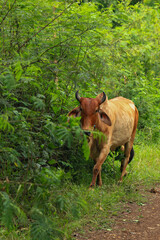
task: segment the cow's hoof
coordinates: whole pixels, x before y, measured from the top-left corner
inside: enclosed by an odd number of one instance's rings
[[[121,179],[118,181],[118,185],[122,184],[123,181]]]
[[[94,190],[94,186],[95,185],[91,184],[90,183],[89,190]]]
[[[102,186],[102,184],[98,184],[98,187],[101,188]]]

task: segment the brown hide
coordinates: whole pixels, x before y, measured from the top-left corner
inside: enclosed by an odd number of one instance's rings
[[[93,170],[93,177],[91,182],[90,187],[94,186],[98,177],[98,185],[102,186],[101,171],[101,167],[107,156],[110,150],[113,151],[119,146],[124,145],[125,149],[124,148],[125,157],[121,164],[121,169],[122,173],[121,176],[120,181],[122,181],[123,177],[126,173],[126,168],[129,161],[130,153],[131,149],[132,149],[138,122],[138,111],[134,104],[131,100],[121,97],[116,98],[108,100],[105,95],[105,93],[103,93],[94,98],[90,98],[76,97],[79,102],[80,102],[80,106],[72,110],[68,115],[76,117],[81,115],[81,126],[83,130],[90,132],[95,129],[99,130],[107,136],[106,141],[101,142],[101,143],[90,134],[89,140],[90,154],[95,163]]]

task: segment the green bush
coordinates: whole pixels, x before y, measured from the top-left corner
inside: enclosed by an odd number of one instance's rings
[[[79,89],[80,95],[86,97],[94,97],[103,90],[111,98],[121,95],[134,101],[139,111],[139,122],[135,144],[140,147],[144,142],[159,142],[160,132],[160,84],[159,77],[160,67],[159,51],[160,13],[159,2],[145,0],[143,5],[140,1],[81,1],[81,3],[74,1],[46,1],[37,0],[33,2],[27,0],[7,1],[3,0],[0,9],[0,112],[0,191],[0,224],[4,231],[5,238],[11,238],[11,231],[15,232],[13,238],[18,239],[19,235],[25,239],[61,239],[68,236],[68,226],[74,222],[76,227],[78,220],[88,212],[89,207],[87,203],[88,199],[93,199],[92,203],[94,206],[94,194],[84,194],[84,188],[89,185],[92,175],[93,163],[89,157],[89,150],[87,141],[79,125],[79,119],[71,119],[68,123],[67,116],[68,112],[78,105],[75,96],[75,91]],[[110,187],[109,183],[113,183],[118,180],[119,164],[112,164],[113,155],[104,165],[103,172],[106,176],[106,186]],[[28,234],[21,235],[24,226]],[[61,229],[62,224],[66,226],[65,231]],[[80,185],[80,191],[74,184]]]

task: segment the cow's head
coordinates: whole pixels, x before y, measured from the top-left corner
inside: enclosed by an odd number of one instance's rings
[[[98,125],[102,122],[110,126],[111,126],[111,121],[109,117],[105,112],[100,109],[100,105],[104,102],[107,101],[106,96],[106,95],[104,92],[100,94],[95,98],[88,98],[80,97],[78,92],[77,90],[75,96],[78,101],[79,101],[80,105],[80,106],[75,108],[70,112],[69,112],[68,116],[72,116],[77,117],[81,116],[81,127],[89,137],[90,133],[90,131],[94,130]]]

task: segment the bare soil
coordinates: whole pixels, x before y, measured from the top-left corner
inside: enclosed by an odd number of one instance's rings
[[[84,235],[76,234],[74,236],[76,240],[87,240],[85,239],[92,240],[133,240],[160,240],[160,187],[156,187],[144,193],[148,200],[145,204],[138,205],[137,203],[129,203],[125,204],[123,211],[120,212],[118,216],[111,217],[111,222],[113,222],[109,230],[94,230],[90,231],[86,229]]]

